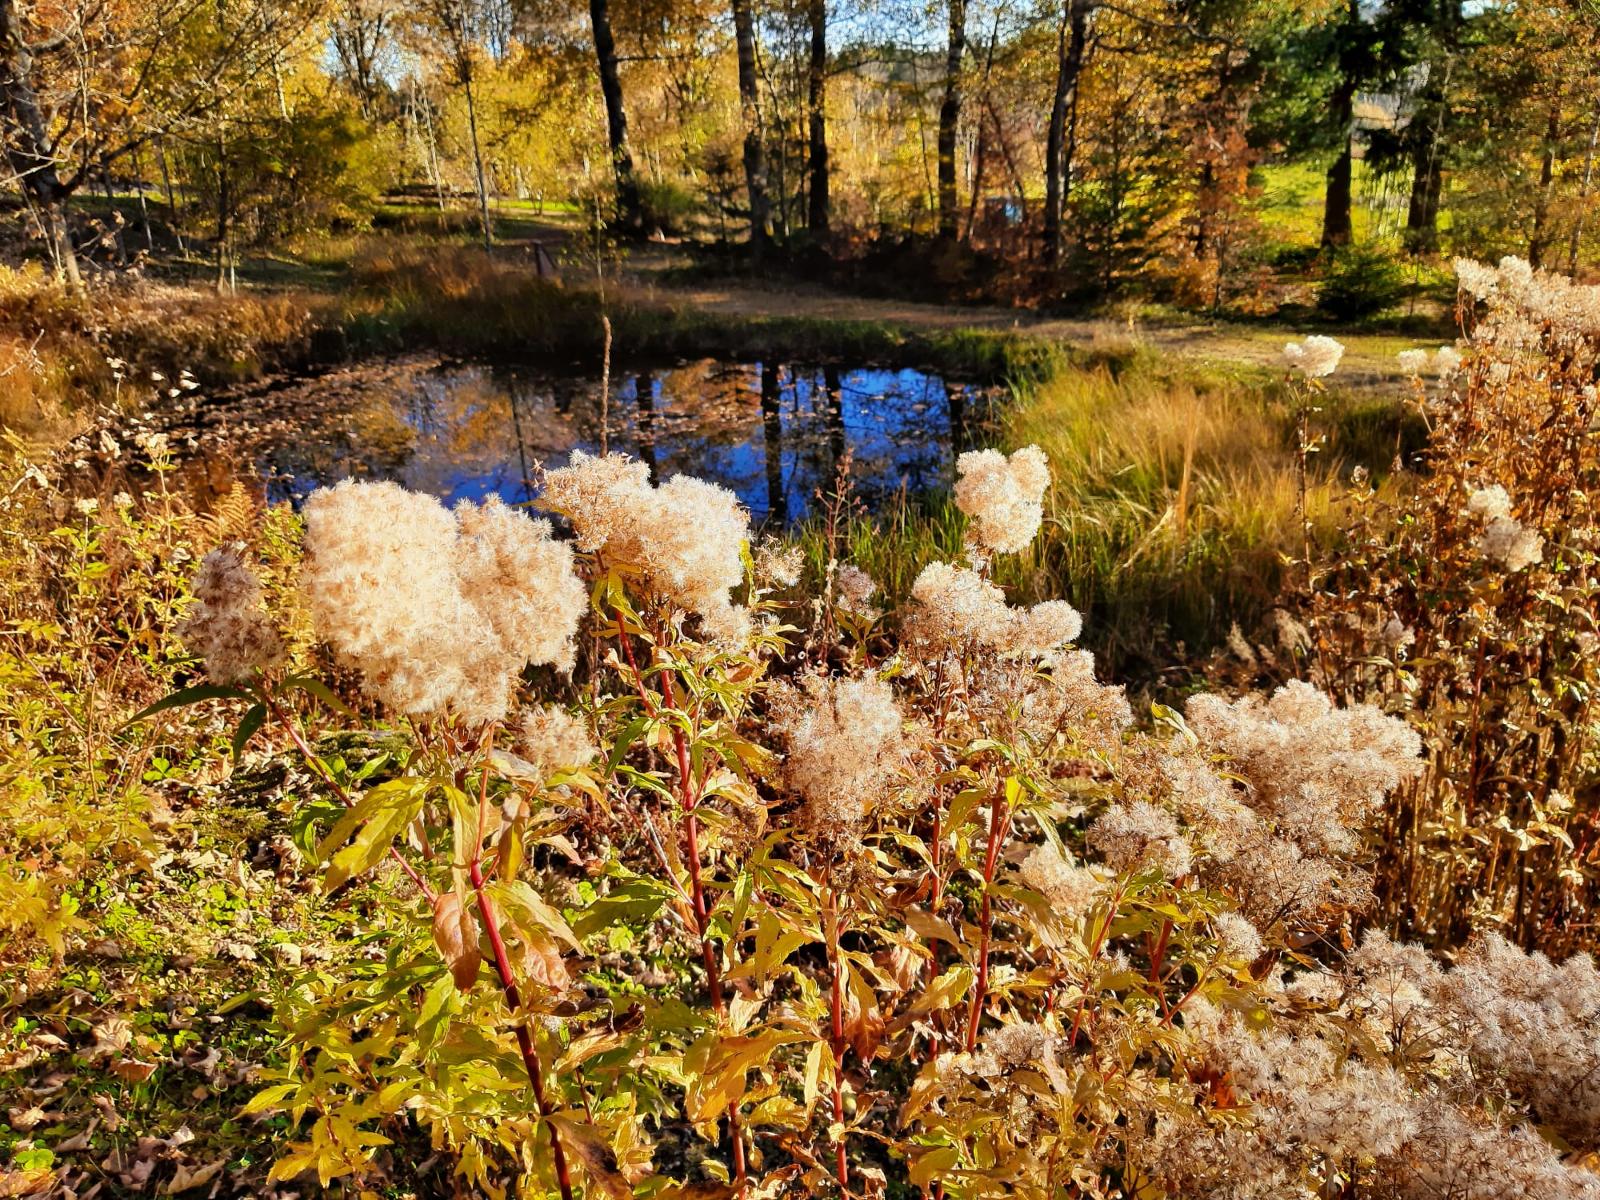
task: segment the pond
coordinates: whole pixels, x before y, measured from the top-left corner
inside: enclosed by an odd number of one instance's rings
[[[533,496],[539,469],[564,465],[574,448],[598,452],[604,427],[608,447],[645,461],[657,479],[688,472],[734,489],[758,523],[784,524],[806,517],[848,453],[855,493],[871,507],[881,506],[903,491],[914,493],[949,484],[955,455],[979,441],[1000,392],[993,387],[954,382],[914,369],[707,360],[613,373],[605,403],[599,378],[533,368],[408,358],[365,364],[200,401],[168,419],[177,446],[188,447],[185,469],[193,483],[226,488],[236,469],[263,481],[269,499],[299,501],[316,486],[351,477],[391,479],[449,502],[496,493],[512,504]]]

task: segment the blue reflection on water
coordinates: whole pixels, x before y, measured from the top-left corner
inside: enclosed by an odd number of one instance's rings
[[[847,451],[857,492],[870,505],[879,505],[902,489],[913,493],[949,484],[955,454],[980,440],[995,389],[958,383],[922,371],[707,361],[615,374],[603,422],[599,380],[528,368],[419,362],[355,368],[274,391],[268,411],[251,411],[248,396],[234,400],[237,412],[213,419],[265,479],[270,498],[299,500],[317,486],[351,476],[392,479],[450,502],[497,493],[511,503],[534,495],[538,468],[564,466],[574,448],[597,452],[604,422],[609,448],[644,460],[660,480],[682,472],[714,480],[734,490],[758,521],[790,522],[808,515]]]

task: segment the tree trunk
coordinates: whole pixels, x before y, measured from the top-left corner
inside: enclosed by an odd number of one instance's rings
[[[764,362],[761,369],[760,398],[764,437],[764,461],[766,478],[768,507],[766,523],[780,526],[787,521],[787,499],[784,485],[782,455],[781,389],[778,366],[771,362]]]
[[[937,155],[938,205],[938,226],[941,237],[955,238],[958,228],[957,167],[956,157],[957,140],[962,104],[961,75],[965,52],[966,26],[966,0],[948,0],[948,34],[943,97],[938,116]]]
[[[1343,132],[1340,152],[1327,172],[1324,212],[1321,245],[1326,248],[1347,246],[1352,240],[1352,157],[1351,134],[1355,80],[1345,76],[1341,80],[1331,100],[1336,123]]]
[[[1560,103],[1552,103],[1549,113],[1541,160],[1538,195],[1536,201],[1527,261],[1532,267],[1540,268],[1549,239],[1549,217],[1553,186],[1555,161],[1558,149],[1560,128]]]
[[[1462,0],[1440,0],[1433,14],[1435,51],[1428,65],[1428,76],[1412,123],[1417,135],[1412,142],[1413,181],[1408,207],[1406,241],[1413,253],[1436,253],[1439,247],[1438,218],[1442,192],[1445,127],[1450,91],[1450,80],[1459,46]]]
[[[27,42],[15,0],[0,0],[0,117],[4,124],[4,139],[9,145],[10,166],[26,195],[38,208],[56,274],[73,291],[82,286],[77,257],[70,233],[66,204],[72,189],[62,181],[33,84],[33,50]]]
[[[830,169],[826,130],[827,16],[826,0],[808,0],[807,10],[810,29],[810,50],[808,66],[809,146],[809,169],[808,226],[815,235],[828,233],[831,218]]]
[[[228,279],[228,256],[230,191],[225,142],[219,137],[217,144],[217,168],[218,174],[216,244],[215,254],[216,266],[216,290],[220,295],[226,291]]]
[[[1059,261],[1062,247],[1062,221],[1069,185],[1070,160],[1066,152],[1068,113],[1075,106],[1078,82],[1082,70],[1087,40],[1088,0],[1066,0],[1058,36],[1057,74],[1047,136],[1046,157],[1046,193],[1043,227],[1046,260],[1053,265]]]
[[[743,161],[749,208],[751,249],[758,254],[766,249],[770,241],[770,203],[767,191],[767,170],[759,105],[754,19],[751,0],[732,0],[732,10],[735,29],[738,67],[738,82],[743,130]]]
[[[640,193],[628,140],[627,122],[614,35],[611,24],[608,0],[590,0],[589,8],[601,90],[606,112],[608,138],[617,190],[619,226],[634,235],[644,232],[644,218]]]
[[[1413,149],[1413,179],[1407,214],[1407,243],[1413,252],[1428,254],[1437,252],[1439,246],[1438,215],[1442,189],[1442,166],[1439,155],[1441,138],[1435,127]]]
[[[478,129],[472,71],[470,65],[464,62],[461,75],[465,91],[470,137],[474,159],[475,179],[479,204],[483,246],[486,252],[491,252],[493,244],[487,194],[487,185]]]
[[[1580,187],[1577,198],[1576,213],[1569,239],[1567,273],[1576,276],[1588,202],[1592,186],[1597,148],[1600,144],[1600,110],[1597,110],[1591,129]]]

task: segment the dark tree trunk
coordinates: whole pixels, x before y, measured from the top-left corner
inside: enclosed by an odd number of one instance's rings
[[[1600,146],[1600,112],[1596,112],[1591,128],[1577,200],[1575,219],[1569,237],[1567,273],[1576,277],[1585,221],[1592,184],[1597,150]]]
[[[757,75],[754,19],[751,0],[731,0],[736,39],[739,93],[743,128],[743,161],[750,217],[750,243],[753,251],[760,253],[769,245],[771,224],[766,160],[759,104],[759,83]]]
[[[813,233],[823,234],[828,231],[831,219],[830,168],[826,133],[827,11],[826,0],[808,0],[808,17],[810,29],[810,51],[808,65],[809,163],[808,225]]]
[[[1406,242],[1415,253],[1435,253],[1439,248],[1438,219],[1443,173],[1440,158],[1440,139],[1436,128],[1422,138],[1413,149],[1413,178],[1408,207]]]
[[[1332,99],[1335,124],[1343,131],[1340,151],[1327,172],[1321,245],[1326,248],[1347,246],[1352,240],[1352,157],[1351,134],[1355,81],[1350,77],[1341,78]]]
[[[0,0],[0,118],[4,123],[4,138],[9,150],[10,166],[28,199],[37,209],[56,273],[70,288],[77,289],[81,283],[76,251],[72,241],[66,206],[72,187],[62,180],[33,83],[33,49],[27,41],[15,0]]]
[[[1069,112],[1075,107],[1078,83],[1082,70],[1087,40],[1089,0],[1066,0],[1058,36],[1057,73],[1048,129],[1046,151],[1046,192],[1043,228],[1045,257],[1052,264],[1059,262],[1062,246],[1062,221],[1069,187],[1070,159],[1067,153],[1067,128]]]
[[[216,143],[216,290],[220,293],[227,290],[227,239],[229,235],[229,225],[227,221],[227,211],[232,200],[227,183],[227,146],[220,137]]]
[[[956,149],[962,104],[961,79],[966,37],[966,0],[948,0],[948,33],[943,96],[938,116],[937,157],[938,228],[941,236],[953,239],[957,234],[959,218],[958,210]]]
[[[1559,144],[1560,126],[1560,103],[1553,103],[1549,111],[1541,161],[1539,181],[1528,254],[1528,263],[1536,268],[1542,265],[1546,248],[1550,240],[1549,217],[1553,189],[1554,167]]]
[[[472,68],[463,50],[461,57],[461,76],[464,86],[470,138],[473,154],[477,195],[479,206],[483,246],[486,252],[492,251],[493,235],[487,196],[487,178],[483,161],[478,126]]]
[[[1327,172],[1324,213],[1321,244],[1325,248],[1344,247],[1352,241],[1352,137],[1354,118],[1354,97],[1359,85],[1359,66],[1366,50],[1364,29],[1358,0],[1349,0],[1346,16],[1339,33],[1338,77],[1330,102],[1333,127],[1337,132],[1339,152]]]
[[[1412,252],[1433,253],[1439,249],[1438,218],[1442,194],[1445,148],[1445,128],[1454,62],[1458,51],[1461,23],[1461,0],[1437,0],[1437,7],[1432,11],[1434,49],[1409,132],[1413,134],[1411,149],[1413,176],[1408,206],[1406,241]]]
[[[628,140],[627,120],[615,41],[610,19],[609,0],[588,0],[601,91],[606,111],[608,141],[617,191],[619,226],[634,235],[643,232],[644,218],[639,190]]]

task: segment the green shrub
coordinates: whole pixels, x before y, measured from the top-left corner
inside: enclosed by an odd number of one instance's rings
[[[1373,315],[1393,306],[1404,296],[1407,286],[1402,267],[1388,250],[1371,246],[1350,246],[1334,252],[1330,258],[1326,273],[1318,291],[1317,306],[1324,314],[1341,319],[1354,319]]]

